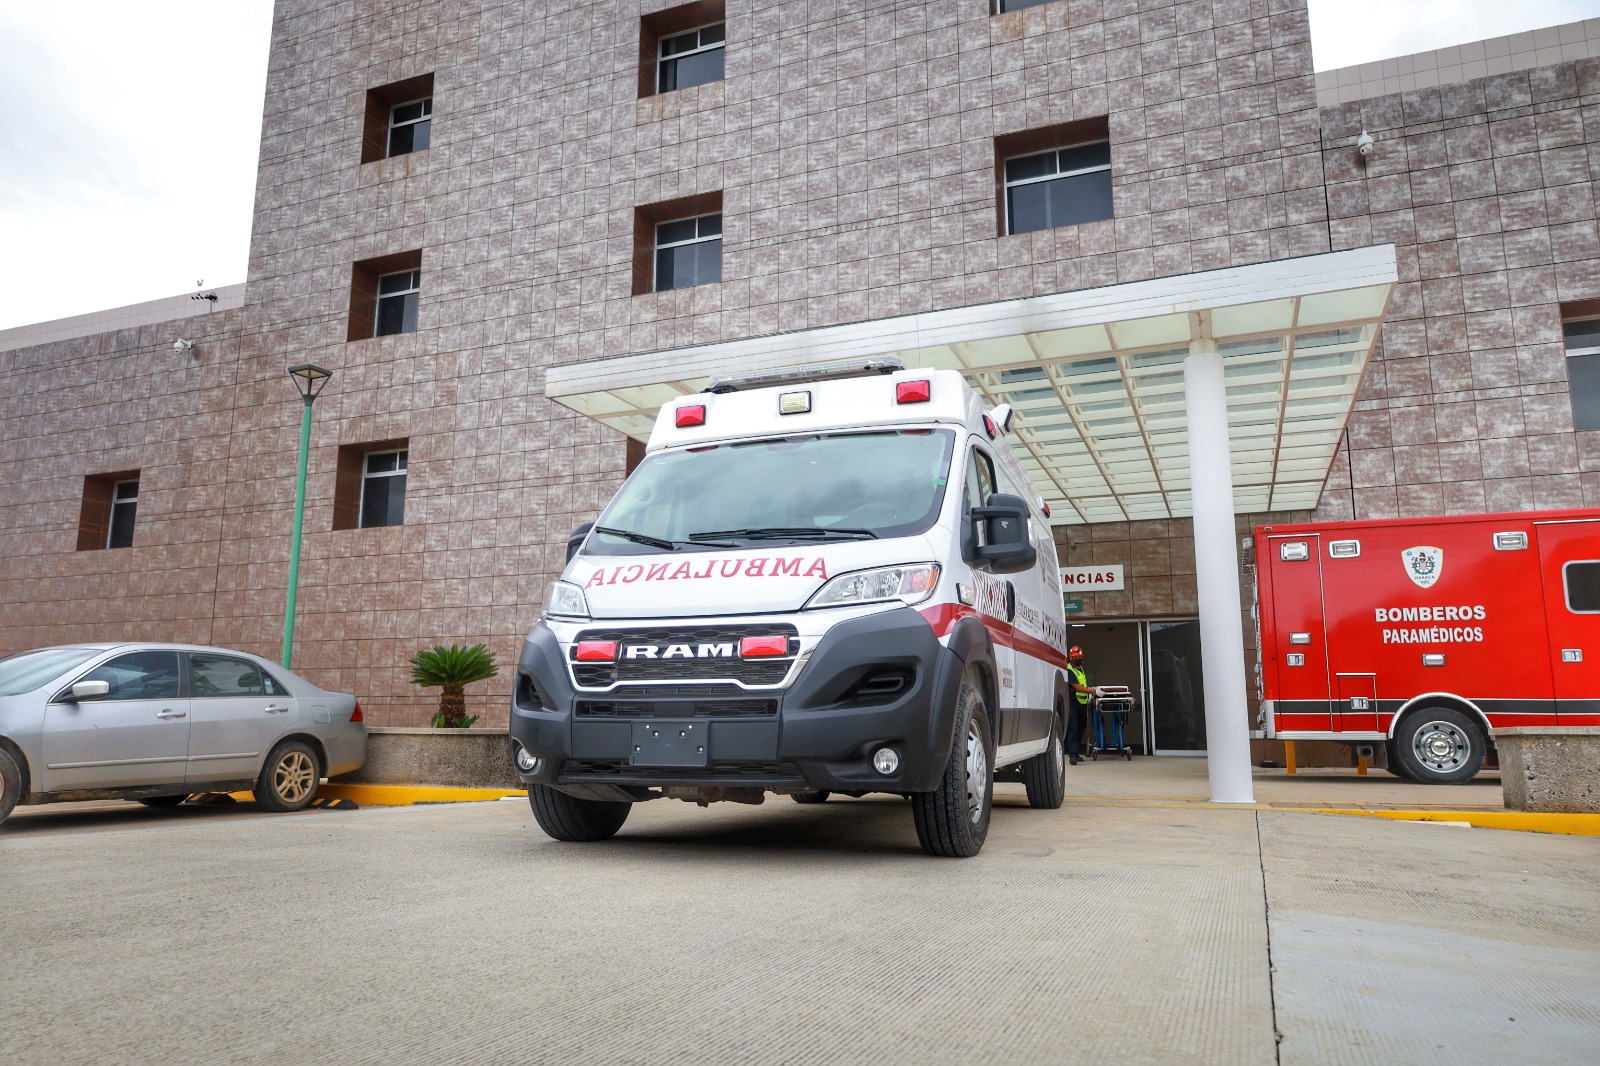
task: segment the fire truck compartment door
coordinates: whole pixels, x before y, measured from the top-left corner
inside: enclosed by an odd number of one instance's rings
[[[1535,527],[1546,609],[1547,649],[1557,712],[1563,716],[1588,715],[1594,724],[1600,724],[1600,522],[1591,520],[1539,523]]]
[[[1265,565],[1271,566],[1274,640],[1281,697],[1275,712],[1275,729],[1280,732],[1323,731],[1339,728],[1330,706],[1329,663],[1325,624],[1322,576],[1323,546],[1319,535],[1298,534],[1268,537],[1270,556]]]
[[[1335,675],[1334,729],[1343,732],[1374,732],[1378,728],[1377,715],[1376,675],[1371,673],[1340,673]]]

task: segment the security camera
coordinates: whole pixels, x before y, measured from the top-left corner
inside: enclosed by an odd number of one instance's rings
[[[1363,130],[1360,134],[1356,143],[1359,154],[1364,158],[1369,155],[1375,143],[1375,139],[1367,131]]]
[[[172,343],[172,350],[179,353],[191,350],[194,346],[192,341],[180,338]]]

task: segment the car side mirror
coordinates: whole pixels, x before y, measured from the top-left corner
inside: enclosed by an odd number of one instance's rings
[[[102,680],[86,680],[77,682],[71,687],[71,695],[74,700],[92,699],[108,695],[110,690],[109,682]]]
[[[576,555],[580,549],[583,542],[594,526],[595,522],[591,521],[579,525],[570,533],[567,539],[566,561],[570,562]]]
[[[999,574],[1019,573],[1030,569],[1037,563],[1037,551],[1031,542],[1029,505],[1022,497],[1008,494],[996,493],[990,496],[986,505],[972,510],[973,522],[983,524],[987,543],[972,549],[976,563],[986,563],[993,572]]]

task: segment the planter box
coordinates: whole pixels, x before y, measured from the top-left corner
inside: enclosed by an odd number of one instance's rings
[[[511,760],[507,730],[499,729],[456,729],[369,727],[367,761],[360,770],[339,777],[338,782],[356,784],[413,785],[519,789],[524,787],[518,779]]]
[[[1569,813],[1600,813],[1600,726],[1532,726],[1491,730],[1499,755],[1505,805],[1512,810]]]

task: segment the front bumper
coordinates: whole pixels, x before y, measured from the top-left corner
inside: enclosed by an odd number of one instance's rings
[[[744,694],[776,702],[776,713],[747,717],[696,717],[694,695],[652,696],[653,713],[632,717],[586,718],[575,713],[576,702],[594,695],[575,689],[558,636],[542,623],[535,627],[523,647],[510,713],[510,737],[542,762],[533,774],[518,773],[524,783],[553,785],[578,796],[603,799],[645,799],[648,788],[669,786],[754,789],[919,792],[935,789],[951,750],[956,695],[965,663],[940,643],[924,618],[911,607],[898,607],[868,615],[843,619],[824,633],[788,687],[751,688]],[[648,765],[651,755],[637,756],[638,729],[672,727],[704,747],[703,765]],[[870,763],[873,751],[886,745],[900,752],[900,765],[893,775],[879,774]],[[871,679],[898,672],[904,683],[891,697]],[[630,687],[622,684],[603,698],[626,701]]]

